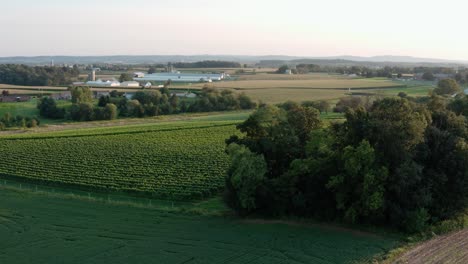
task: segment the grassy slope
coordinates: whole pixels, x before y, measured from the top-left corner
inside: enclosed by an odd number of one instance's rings
[[[351,263],[358,260],[370,259],[373,255],[382,253],[394,245],[394,240],[373,235],[346,230],[320,226],[289,225],[278,223],[245,222],[229,217],[204,216],[159,210],[76,199],[62,199],[49,195],[40,195],[28,192],[0,188],[0,237],[9,238],[0,240],[0,263],[156,263],[259,263]]]

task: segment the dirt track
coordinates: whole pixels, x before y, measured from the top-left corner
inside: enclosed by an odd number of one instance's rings
[[[427,242],[420,244],[405,254],[393,263],[400,264],[405,263],[412,264],[445,263],[458,263],[462,264],[468,263],[468,229],[467,229],[445,236],[438,237]]]

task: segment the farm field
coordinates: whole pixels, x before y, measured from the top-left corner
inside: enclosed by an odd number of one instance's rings
[[[16,85],[4,84],[0,84],[0,89],[4,90],[6,89],[11,90],[9,89],[28,90],[36,90],[41,91],[39,90],[56,91],[62,91],[67,89],[67,87],[63,87],[47,86],[26,86]]]
[[[247,221],[229,217],[206,216],[159,210],[69,198],[61,198],[54,195],[39,194],[0,187],[0,236],[4,238],[0,242],[0,263],[48,263],[159,263],[163,264],[182,263],[204,264],[217,263],[285,264],[308,263],[345,263],[370,262],[373,256],[383,253],[396,245],[396,239],[367,233],[328,226],[310,224],[287,224],[280,222],[256,221]]]
[[[357,89],[362,88],[376,88],[400,86],[393,82],[385,80],[363,79],[323,79],[315,80],[317,79],[307,80],[268,80],[228,81],[212,83],[212,87],[223,88],[229,88],[242,90],[259,89],[270,89],[274,88],[295,89],[339,89],[346,90],[349,88],[353,88]],[[201,84],[197,84],[197,86],[204,86]]]
[[[351,78],[346,76],[333,74],[318,73],[298,75],[272,74],[262,73],[260,68],[256,74],[246,74],[235,77],[235,80],[230,80],[208,84],[209,86],[221,89],[233,89],[244,92],[255,100],[267,103],[280,103],[289,100],[295,101],[334,100],[350,95],[350,88],[352,93],[357,93],[376,94],[384,96],[396,96],[400,91],[404,91],[411,96],[416,96],[427,95],[430,86],[426,83],[417,85],[409,82],[402,82],[390,80],[383,78],[373,78],[369,79],[361,78]],[[45,93],[51,93],[67,89],[62,87],[38,87],[16,86],[0,85],[0,87],[10,87],[12,93],[15,91],[19,93],[37,93],[41,91]],[[173,89],[192,90],[197,90],[204,87],[207,83],[174,83],[169,87]],[[104,87],[92,88],[93,91],[106,91],[117,90],[123,92],[134,92],[140,89],[132,88]],[[215,70],[220,71],[220,69],[203,69],[206,71]],[[190,69],[194,72],[202,69]]]
[[[37,109],[37,105],[38,99],[34,98],[27,102],[4,102],[0,103],[0,117],[9,112],[13,116],[21,115],[31,117],[38,117],[41,122],[41,125],[48,124],[54,124],[62,122],[64,120],[56,120],[44,118],[39,116],[39,110]],[[68,101],[57,101],[57,105],[61,107],[67,106],[72,104]]]
[[[281,103],[289,100],[296,101],[335,100],[350,95],[350,91],[371,94],[388,89],[406,89],[406,84],[389,80],[385,78],[374,78],[370,79],[352,78],[340,75],[322,74],[324,73],[299,75],[271,74],[264,74],[240,75],[237,80],[210,83],[209,86],[221,89],[234,89],[245,93],[253,99],[266,103]],[[201,83],[195,83],[193,84],[173,84],[172,88],[187,89],[200,89],[207,84]],[[395,95],[399,94],[396,91]]]
[[[448,263],[468,263],[468,228],[451,234],[441,236],[425,242],[421,243],[401,256],[401,257],[393,263],[397,264],[425,264]]]
[[[228,158],[224,151],[226,138],[235,133],[235,121],[200,121],[196,122],[173,122],[156,124],[75,130],[31,134],[7,135],[0,138],[0,153],[9,153],[0,159],[0,175],[48,184],[61,184],[80,188],[139,194],[176,200],[204,198],[216,194],[224,185],[224,174],[228,164]],[[54,163],[49,162],[56,159]]]

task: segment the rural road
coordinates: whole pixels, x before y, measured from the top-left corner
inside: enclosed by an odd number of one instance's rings
[[[461,264],[468,263],[468,229],[466,229],[461,231],[448,235],[438,237],[421,244],[406,253],[396,261],[393,263],[398,264],[414,264],[445,263]]]

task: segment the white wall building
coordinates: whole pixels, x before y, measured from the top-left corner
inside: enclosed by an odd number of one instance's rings
[[[140,87],[140,84],[138,82],[134,81],[128,81],[120,83],[120,87]]]
[[[90,81],[86,82],[86,85],[93,87],[118,87],[120,86],[120,82],[116,81],[112,81],[108,80],[106,81],[99,80],[95,81]]]
[[[170,80],[173,82],[203,82],[222,81],[225,77],[224,73],[213,74],[209,73],[205,74],[201,73],[183,73],[177,72],[175,73],[162,73],[146,74],[140,77],[136,74],[134,79],[135,81],[144,82],[148,81],[163,82]]]

